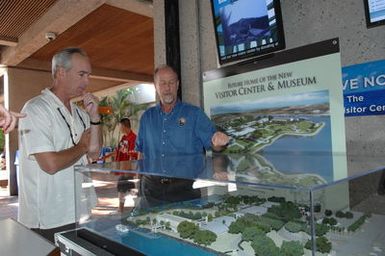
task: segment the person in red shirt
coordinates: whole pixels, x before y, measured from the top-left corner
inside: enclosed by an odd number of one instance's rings
[[[125,117],[120,120],[120,130],[123,135],[117,147],[115,161],[124,161],[133,160],[137,159],[137,152],[134,151],[135,147],[135,143],[137,135],[131,130],[131,123],[129,118]]]
[[[125,117],[120,120],[120,130],[123,135],[118,145],[116,152],[115,161],[123,161],[136,160],[138,155],[134,150],[135,148],[136,134],[132,131],[130,119]],[[125,173],[121,173],[119,178],[117,187],[119,200],[119,211],[123,212],[125,201],[126,194],[132,191],[130,190],[136,187],[132,180],[133,177],[130,175]]]

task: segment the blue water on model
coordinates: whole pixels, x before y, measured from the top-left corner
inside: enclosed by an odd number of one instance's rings
[[[169,237],[160,233],[151,233],[148,229],[136,228],[135,231],[130,231],[127,233],[120,233],[115,228],[116,225],[121,223],[120,220],[104,219],[100,219],[96,222],[85,224],[93,230],[107,238],[129,247],[147,255],[156,256],[172,255],[201,256],[212,256],[218,254],[205,250],[198,246]]]
[[[295,116],[298,117],[302,117],[315,122],[323,122],[325,125],[317,135],[313,136],[284,136],[275,141],[272,145],[265,147],[260,154],[273,164],[278,171],[289,174],[300,173],[313,173],[319,175],[328,181],[333,181],[333,165],[332,144],[331,135],[330,116]]]

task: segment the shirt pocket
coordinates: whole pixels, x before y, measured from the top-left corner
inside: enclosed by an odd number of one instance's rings
[[[173,130],[171,134],[169,134],[170,143],[173,151],[180,154],[193,153],[191,151],[193,147],[193,131],[192,127],[177,127],[177,129]]]

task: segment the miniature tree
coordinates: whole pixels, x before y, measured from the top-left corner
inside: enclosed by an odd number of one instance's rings
[[[344,218],[345,216],[345,214],[341,211],[337,211],[335,215],[336,217],[340,218]]]
[[[348,219],[352,219],[353,217],[353,213],[349,211],[345,213],[345,217]]]
[[[285,225],[285,229],[290,232],[295,233],[297,233],[301,231],[304,231],[305,227],[304,229],[304,223],[302,223],[290,221],[291,222],[286,223]]]
[[[322,253],[330,253],[332,246],[331,242],[329,242],[327,238],[323,236],[316,238],[316,245],[317,251],[321,252]],[[305,244],[305,248],[311,250],[312,248],[312,242],[311,240],[307,240],[309,241]]]
[[[314,212],[318,213],[321,212],[321,205],[319,204],[314,205],[314,209],[313,207],[314,211]]]
[[[258,236],[257,239],[252,242],[251,245],[254,250],[256,255],[264,255],[275,256],[279,256],[279,248],[275,245],[274,241],[270,238],[265,236]]]
[[[330,229],[327,225],[323,224],[320,224],[316,223],[316,229],[315,227],[316,235],[317,236],[322,236],[326,234]]]
[[[326,218],[326,217],[322,220],[322,224],[327,224],[331,226],[333,226],[337,224],[337,220],[335,218],[331,217],[332,218]]]
[[[188,238],[192,238],[195,233],[198,229],[198,228],[194,223],[187,221],[183,221],[177,226],[177,230],[181,237],[185,239]]]
[[[242,240],[247,241],[253,241],[259,236],[264,236],[265,234],[265,232],[260,229],[256,227],[248,227],[244,229],[242,233]]]
[[[331,210],[327,209],[326,209],[324,213],[326,217],[327,215],[328,217],[332,215],[333,212]]]
[[[283,241],[283,243],[281,247],[280,254],[286,256],[301,256],[304,254],[304,250],[303,247],[300,242],[296,241]]]
[[[195,243],[202,244],[206,246],[207,246],[216,241],[217,235],[211,231],[207,230],[198,230],[194,233],[193,238],[193,240]]]

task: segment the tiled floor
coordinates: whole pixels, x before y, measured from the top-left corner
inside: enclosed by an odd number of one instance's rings
[[[9,194],[7,188],[1,187],[0,188],[0,219],[11,218],[17,220],[18,206],[18,197],[16,196],[9,196]]]

